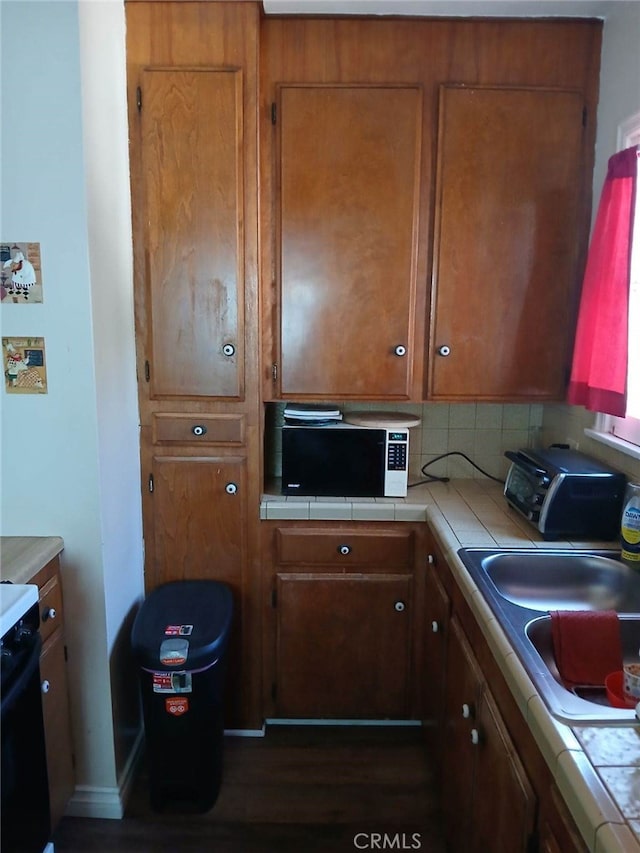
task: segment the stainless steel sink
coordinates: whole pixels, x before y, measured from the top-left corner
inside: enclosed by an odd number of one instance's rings
[[[560,678],[553,653],[550,610],[616,610],[619,616],[625,660],[637,660],[640,646],[640,575],[619,561],[617,552],[594,552],[559,549],[540,550],[463,548],[457,553],[510,641],[515,652],[549,710],[556,718],[572,724],[617,723],[637,723],[634,710],[615,708],[609,704],[604,687],[567,689]]]
[[[563,610],[615,610],[619,612],[640,612],[640,574],[619,561],[606,556],[571,552],[519,552],[490,553],[480,558],[480,566],[501,595],[513,603],[536,611]]]
[[[581,703],[584,699],[590,704],[600,706],[600,710],[593,711],[598,718],[606,711],[608,721],[611,713],[634,717],[633,709],[628,710],[611,708],[604,686],[577,686],[570,691],[565,688],[558,670],[554,654],[550,615],[544,615],[531,620],[525,627],[526,638],[542,661],[553,682],[547,680],[544,688],[553,695],[554,703],[568,713],[580,714],[584,710]],[[633,661],[637,662],[640,639],[640,615],[620,614],[619,621],[624,663]]]

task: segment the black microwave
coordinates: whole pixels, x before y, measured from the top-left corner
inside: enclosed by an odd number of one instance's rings
[[[362,497],[406,497],[408,480],[409,448],[409,429],[388,429],[364,427],[341,423],[322,426],[299,426],[285,425],[282,429],[282,495]]]

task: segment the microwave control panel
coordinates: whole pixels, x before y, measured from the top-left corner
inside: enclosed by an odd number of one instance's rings
[[[408,444],[409,436],[408,431],[402,430],[398,431],[387,431],[387,436],[385,454],[386,463],[385,470],[385,487],[384,491],[386,496],[392,496],[405,497],[407,493],[408,473]]]

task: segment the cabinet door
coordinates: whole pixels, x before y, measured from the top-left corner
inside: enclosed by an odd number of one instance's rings
[[[279,134],[280,318],[280,397],[405,397],[409,395],[412,372],[412,335],[416,279],[421,111],[422,100],[420,87],[324,86],[280,86],[278,125]]]
[[[523,853],[531,849],[530,844],[535,829],[536,809],[536,797],[518,756],[490,691],[485,687],[482,698],[472,748],[475,753],[475,765],[471,817],[471,831],[465,851],[484,853],[489,850]]]
[[[425,575],[424,638],[424,658],[422,679],[422,717],[427,746],[439,773],[442,763],[446,664],[446,646],[449,629],[450,601],[433,565],[429,564]]]
[[[241,722],[249,691],[246,682],[252,667],[251,627],[246,621],[246,597],[244,593],[247,569],[246,496],[246,460],[240,458],[157,456],[153,459],[153,492],[149,495],[153,516],[152,553],[148,555],[145,582],[147,592],[165,582],[188,579],[213,579],[229,584],[234,596],[234,612],[229,644],[226,695],[226,723],[235,727]]]
[[[240,398],[243,393],[244,346],[241,331],[243,325],[244,255],[243,251],[242,76],[240,69],[150,69],[143,71],[141,90],[141,168],[144,191],[145,293],[138,316],[143,329],[147,359],[150,364],[149,391],[151,398]]]
[[[442,777],[442,797],[446,839],[449,848],[453,853],[467,851],[471,842],[471,814],[475,757],[472,741],[472,731],[478,727],[477,717],[483,680],[480,671],[458,620],[454,616],[451,620],[447,646],[447,669],[445,701],[445,720]],[[491,846],[487,849],[499,849]]]
[[[408,710],[412,576],[408,575],[283,573],[276,576],[276,707],[278,716],[309,718],[406,718]]]
[[[429,399],[563,399],[572,342],[572,323],[579,284],[577,264],[582,165],[583,97],[579,92],[554,89],[492,88],[443,86],[441,90],[437,178],[434,265],[434,310],[432,319]]]
[[[146,586],[149,590],[162,583],[186,579],[211,578],[226,582],[238,590],[245,559],[245,538],[246,460],[242,458],[155,456],[153,460],[153,474],[151,500],[153,511],[153,558],[147,568]]]
[[[46,748],[52,829],[57,825],[74,790],[75,780],[73,761],[73,751],[70,727],[69,703],[63,630],[57,630],[45,645],[40,660],[40,675],[43,688],[42,701]]]
[[[585,853],[588,849],[556,787],[552,786],[545,798],[540,819],[539,840],[539,853]]]

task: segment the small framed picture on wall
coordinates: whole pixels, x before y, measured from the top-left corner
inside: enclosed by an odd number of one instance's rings
[[[45,352],[44,337],[2,337],[4,375],[6,392],[12,394],[44,394],[48,392],[47,386]]]
[[[0,302],[18,304],[43,303],[42,271],[40,243],[30,242],[2,241],[0,245]]]

